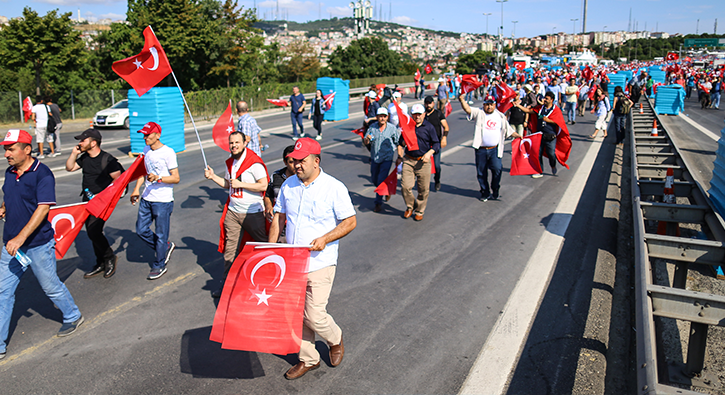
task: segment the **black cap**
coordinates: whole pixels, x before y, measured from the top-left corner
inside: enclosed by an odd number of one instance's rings
[[[434,102],[434,98],[431,96],[426,96],[424,99],[424,103],[427,104],[433,103]]]
[[[92,128],[88,128],[90,129],[87,129],[79,135],[73,137],[77,140],[82,140],[86,138],[91,138],[96,141],[96,142],[101,143],[102,139],[102,137],[100,133],[97,129]]]

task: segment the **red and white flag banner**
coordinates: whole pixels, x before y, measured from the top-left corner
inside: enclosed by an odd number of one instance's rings
[[[51,208],[48,214],[48,220],[51,224],[54,231],[54,236],[56,243],[55,251],[56,259],[62,259],[74,241],[89,215],[86,209],[86,202],[73,205],[54,207]]]
[[[149,25],[143,32],[145,40],[145,44],[142,50],[139,54],[113,63],[112,68],[118,75],[128,82],[140,97],[152,88],[172,72],[172,70],[167,57],[151,27]]]

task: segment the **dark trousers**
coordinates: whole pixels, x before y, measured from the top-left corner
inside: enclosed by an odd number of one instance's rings
[[[442,149],[435,153],[433,154],[434,166],[435,169],[434,180],[435,183],[438,184],[440,183],[441,169],[441,153]]]
[[[91,240],[96,258],[96,264],[101,265],[114,257],[114,253],[108,241],[103,233],[103,229],[105,225],[105,221],[94,216],[89,215],[85,222],[86,231],[90,240]]]
[[[613,118],[616,134],[616,143],[618,144],[623,142],[625,138],[626,116],[625,114],[617,114],[615,111]]]
[[[322,123],[324,118],[324,114],[313,114],[312,118],[313,120],[313,126],[317,131],[317,135],[322,135]]]
[[[501,158],[498,157],[498,147],[488,149],[481,148],[475,149],[477,176],[481,192],[484,198],[492,193],[496,197],[499,195],[500,183],[502,172],[502,163]],[[489,169],[492,175],[491,180],[490,187],[489,189],[488,174]]]
[[[556,144],[556,139],[549,141],[545,141],[542,136],[541,142],[541,146],[539,152],[539,157],[541,168],[543,174],[544,166],[543,155],[545,151],[549,161],[549,163],[551,168],[554,169],[556,168],[556,163],[557,163],[555,150]]]
[[[371,180],[374,186],[376,187],[383,183],[386,178],[388,177],[391,165],[392,165],[392,160],[384,161],[380,163],[377,163],[373,160],[371,160]],[[374,202],[377,205],[383,203],[383,196],[376,193],[376,196]]]
[[[293,131],[293,136],[298,136],[297,128],[298,124],[300,130],[299,134],[304,134],[303,119],[303,114],[300,112],[291,112],[291,119]]]

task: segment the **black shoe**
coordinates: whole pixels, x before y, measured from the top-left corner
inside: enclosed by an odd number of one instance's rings
[[[118,259],[116,255],[115,254],[112,258],[105,262],[105,265],[104,278],[108,278],[112,277],[115,273],[116,269],[117,259]]]
[[[176,247],[175,243],[171,242],[168,242],[167,250],[164,261],[164,266],[166,266],[170,261],[171,256]]]
[[[554,167],[552,169],[552,175],[555,176],[557,175],[557,169],[558,168]]]
[[[501,197],[501,195],[497,194],[493,194],[490,199],[496,201],[500,199]]]
[[[97,275],[105,272],[105,269],[103,264],[98,264],[91,270],[85,273],[83,277],[87,279],[91,278]]]
[[[435,185],[435,191],[440,191],[441,187],[441,183],[440,182],[436,182]]]
[[[57,337],[62,337],[67,336],[75,332],[80,325],[84,322],[84,318],[82,315],[79,319],[73,322],[69,323],[64,323],[57,334]]]
[[[481,194],[479,198],[480,201],[485,202],[490,198],[490,194],[489,193],[485,193],[482,191],[481,190]]]

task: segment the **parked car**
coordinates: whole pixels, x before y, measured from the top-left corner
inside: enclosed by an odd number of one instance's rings
[[[128,100],[124,99],[115,104],[111,107],[100,111],[95,114],[93,121],[94,127],[116,127],[121,126],[127,129],[130,127],[128,104]]]

